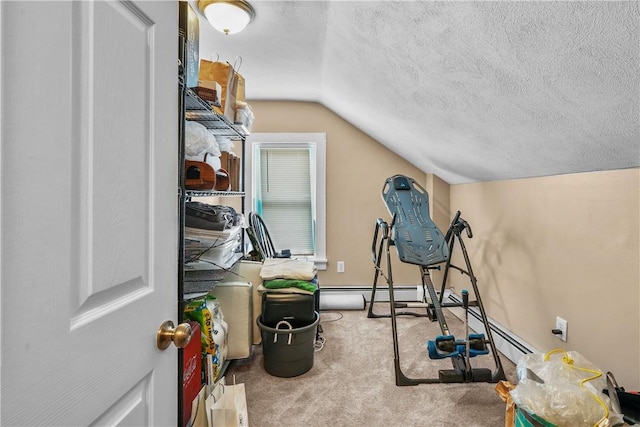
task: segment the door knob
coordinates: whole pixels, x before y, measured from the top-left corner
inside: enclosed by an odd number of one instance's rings
[[[175,327],[173,321],[168,320],[163,322],[157,332],[156,344],[158,349],[163,350],[167,349],[170,345],[172,341],[177,348],[183,348],[187,346],[191,339],[193,334],[193,330],[189,324],[190,323],[182,323]]]

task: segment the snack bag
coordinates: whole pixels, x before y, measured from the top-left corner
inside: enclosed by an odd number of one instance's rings
[[[213,335],[213,320],[212,315],[208,308],[204,299],[197,299],[188,303],[184,311],[184,317],[188,320],[192,320],[198,322],[201,327],[201,335],[202,353],[215,355],[215,341]]]
[[[219,301],[214,296],[208,295],[205,298],[207,307],[212,314],[213,334],[213,338],[215,342],[217,360],[221,368],[222,367],[226,358],[228,350],[228,325],[224,320]],[[220,379],[216,376],[215,380]]]

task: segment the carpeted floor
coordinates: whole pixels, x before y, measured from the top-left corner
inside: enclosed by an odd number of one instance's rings
[[[282,427],[343,426],[426,426],[499,427],[504,426],[505,405],[498,395],[493,383],[427,384],[400,387],[396,386],[393,364],[393,344],[390,318],[368,319],[365,311],[322,311],[321,320],[325,342],[323,349],[314,353],[314,363],[311,370],[297,377],[283,379],[264,372],[262,346],[254,346],[254,355],[249,359],[233,362],[226,376],[230,379],[234,375],[237,383],[245,383],[250,425],[254,427],[278,426]],[[410,316],[398,317],[400,357],[402,370],[409,377],[438,377],[438,369],[452,369],[450,359],[430,360],[427,353],[426,342],[440,333],[438,323]],[[462,322],[445,310],[448,325],[455,336],[465,336]],[[503,356],[501,360],[508,380],[515,383],[515,365]],[[472,358],[472,366],[493,368],[493,360],[489,355]],[[375,313],[382,313],[388,310],[388,303],[375,303]]]

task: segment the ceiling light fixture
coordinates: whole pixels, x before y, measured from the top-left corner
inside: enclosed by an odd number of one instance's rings
[[[255,12],[253,8],[247,1],[241,0],[234,1],[226,0],[197,0],[198,7],[213,27],[217,30],[227,35],[237,33],[243,30],[255,17]]]

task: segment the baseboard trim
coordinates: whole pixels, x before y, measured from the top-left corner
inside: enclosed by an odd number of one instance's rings
[[[530,353],[539,352],[536,348],[489,317],[488,321],[490,326],[493,339],[498,351],[514,363],[518,362],[523,356]],[[320,300],[322,305],[322,294],[345,295],[345,299],[354,300],[354,296],[362,295],[367,303],[371,302],[371,287],[330,287],[322,286],[320,292]],[[400,286],[394,287],[394,300],[399,301],[419,301],[421,297],[421,285],[414,286]],[[477,307],[470,307],[469,312],[469,327],[476,333],[486,333],[479,311]],[[376,302],[389,302],[389,296],[388,287],[376,287]],[[443,300],[455,303],[462,303],[462,298],[447,288]],[[448,308],[457,317],[464,321],[464,310],[460,308]]]

